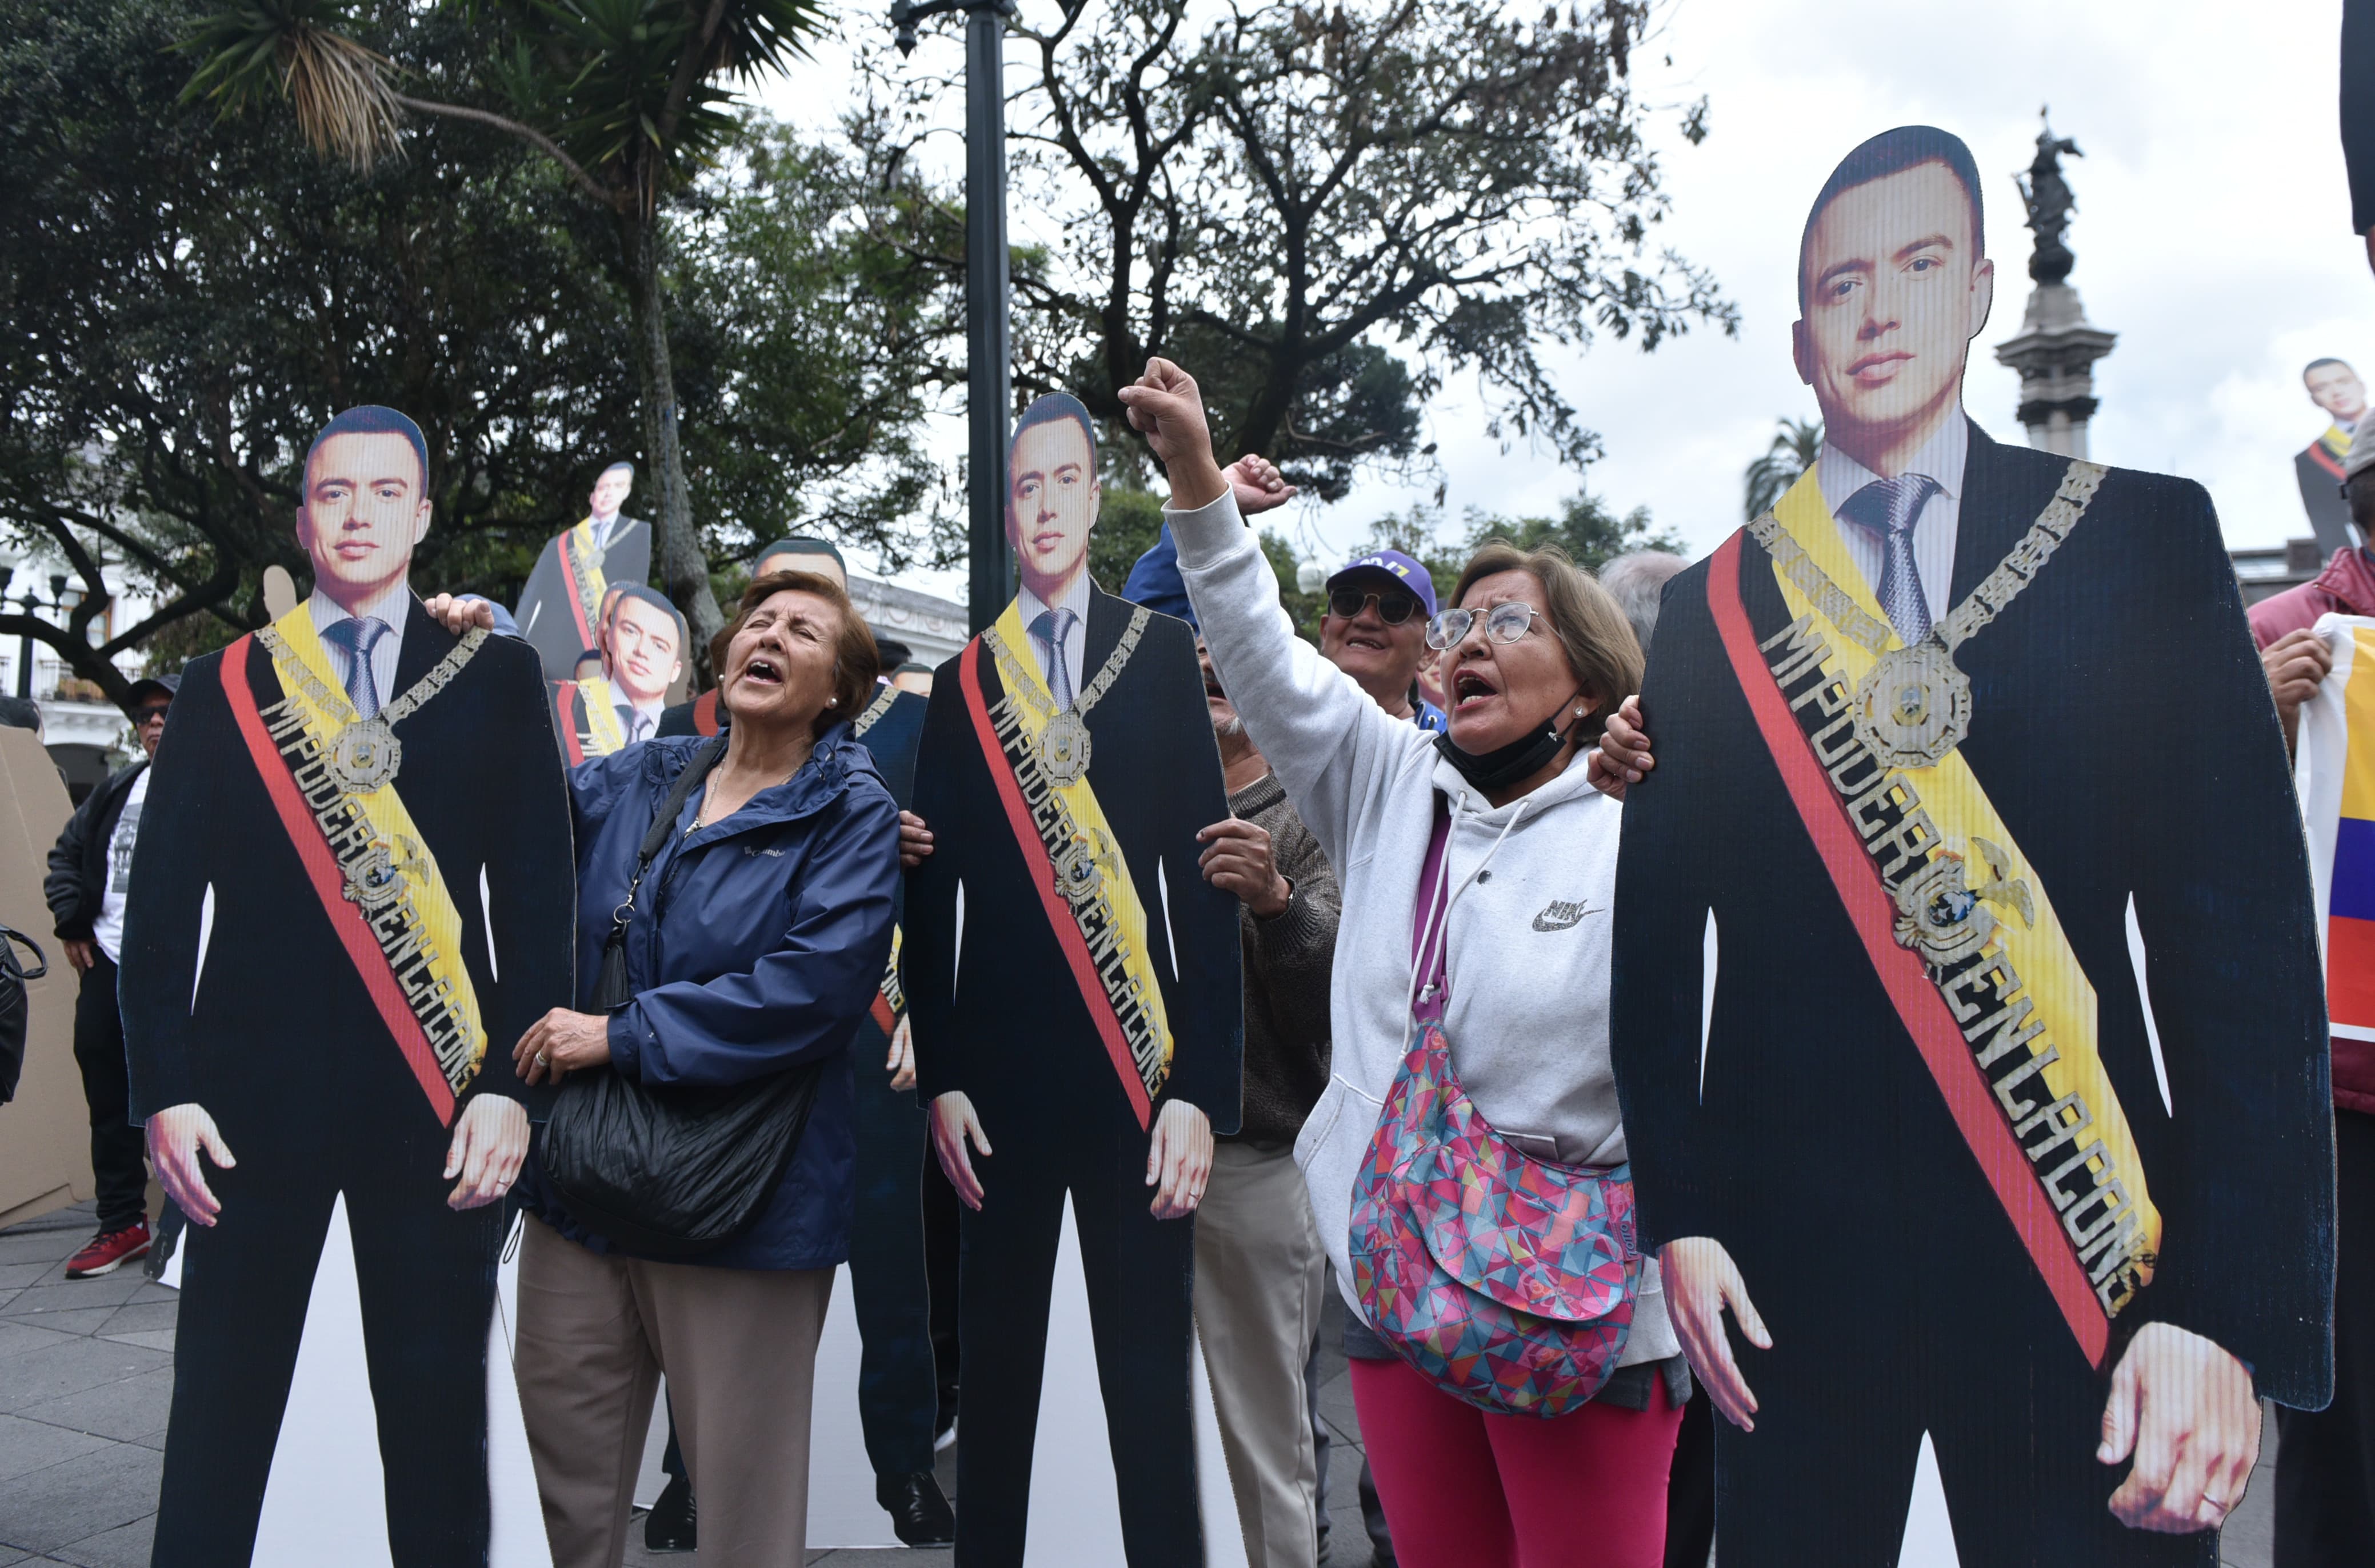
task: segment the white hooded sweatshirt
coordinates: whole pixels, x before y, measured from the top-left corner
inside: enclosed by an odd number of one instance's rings
[[[1492,1126],[1524,1152],[1569,1163],[1611,1164],[1626,1160],[1608,1040],[1613,900],[1622,807],[1590,788],[1579,760],[1520,800],[1495,808],[1436,751],[1433,736],[1388,715],[1353,681],[1294,634],[1269,563],[1230,495],[1199,510],[1165,512],[1211,659],[1250,735],[1336,870],[1344,899],[1331,981],[1333,1077],[1295,1146],[1320,1231],[1349,1306],[1357,1314],[1347,1247],[1353,1185],[1411,1039],[1412,915],[1439,791],[1449,805],[1448,1000],[1444,1023],[1458,1078]],[[1679,1353],[1653,1259],[1646,1264],[1623,1364],[1659,1360]]]

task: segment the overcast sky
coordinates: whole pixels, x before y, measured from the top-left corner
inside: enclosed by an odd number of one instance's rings
[[[1658,239],[1710,268],[1743,316],[1738,338],[1699,331],[1647,355],[1616,342],[1550,354],[1566,393],[1607,448],[1585,477],[1522,446],[1506,455],[1487,436],[1476,387],[1455,382],[1428,409],[1454,519],[1471,504],[1504,513],[1544,513],[1582,483],[1622,510],[1643,504],[1703,554],[1740,523],[1741,470],[1764,450],[1780,417],[1814,418],[1815,407],[1789,363],[1795,243],[1808,201],[1836,159],[1862,137],[1898,124],[1927,121],[1966,138],[1987,182],[1988,241],[2001,269],[1994,314],[1975,347],[1965,395],[1971,415],[1999,439],[2019,441],[2017,379],[1991,350],[2019,329],[2030,240],[2011,175],[2032,158],[2040,104],[2086,155],[2065,165],[2075,197],[2074,277],[2093,323],[2119,334],[2118,348],[2098,366],[2091,456],[2105,462],[2189,476],[2212,490],[2230,547],[2267,546],[2306,533],[2290,457],[2324,426],[2298,380],[2307,359],[2337,354],[2375,373],[2375,281],[2352,234],[2335,114],[2340,0],[2263,0],[2250,8],[2204,0],[2004,0],[1952,7],[1860,0],[1681,0],[1661,11],[1661,33],[1634,56],[1644,100],[1676,106],[1656,118],[1674,213]],[[1377,518],[1431,492],[1370,482],[1335,506],[1297,503],[1287,521],[1305,548],[1347,551]],[[769,106],[809,119],[845,90],[846,59],[832,49],[765,94]],[[1680,106],[1705,93],[1711,99],[1710,136],[1694,148],[1676,134]],[[962,593],[954,574],[923,574],[916,585]],[[1053,0],[1022,0],[1026,17]]]

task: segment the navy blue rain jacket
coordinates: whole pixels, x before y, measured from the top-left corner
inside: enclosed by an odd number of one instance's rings
[[[744,1082],[807,1062],[827,1061],[809,1121],[780,1187],[749,1232],[695,1261],[705,1266],[775,1269],[826,1268],[846,1259],[855,1191],[855,1105],[849,1046],[886,971],[898,878],[897,808],[869,754],[840,723],[821,737],[810,760],[786,783],[762,792],[740,810],[688,836],[702,796],[696,788],[642,883],[625,949],[632,1001],[611,1017],[609,1043],[616,1068],[646,1085],[722,1085]],[[660,737],[582,764],[570,773],[578,856],[578,969],[581,1008],[588,1012],[615,907],[624,899],[641,842],[669,789],[706,737]],[[549,1224],[597,1251],[621,1251],[576,1224],[532,1165],[523,1199]]]

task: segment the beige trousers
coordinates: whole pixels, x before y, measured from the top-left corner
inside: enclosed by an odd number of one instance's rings
[[[660,1373],[667,1372],[679,1437],[698,1502],[703,1568],[799,1568],[804,1562],[814,1362],[834,1271],[774,1271],[656,1263],[595,1254],[530,1216],[525,1220],[514,1367],[555,1568],[618,1568],[626,1547],[632,1496]]]
[[[1289,1150],[1264,1151],[1241,1143],[1219,1142],[1206,1195],[1195,1216],[1195,1318],[1211,1379],[1226,1463],[1250,1568],[1314,1568],[1317,1548],[1317,1458],[1307,1406],[1305,1370],[1324,1300],[1326,1262],[1301,1173]]]

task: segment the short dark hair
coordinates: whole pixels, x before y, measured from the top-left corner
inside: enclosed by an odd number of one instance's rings
[[[629,584],[617,585],[615,597],[609,607],[609,614],[614,617],[620,605],[631,598],[652,605],[665,611],[675,623],[679,634],[680,654],[689,634],[685,618],[663,594],[644,584]]]
[[[2349,476],[2343,488],[2352,518],[2366,537],[2375,541],[2375,466],[2363,468]]]
[[[1045,395],[1034,401],[1015,421],[1009,442],[1009,457],[1024,432],[1030,429],[1068,419],[1076,421],[1081,429],[1093,460],[1097,443],[1092,417],[1082,401],[1069,394],[1058,392]]]
[[[624,459],[612,461],[597,473],[597,482],[610,473],[624,470],[632,476],[635,471],[635,465],[632,462]]]
[[[2335,357],[2316,358],[2305,365],[2301,372],[2301,376],[2305,383],[2308,375],[2322,368],[2329,366],[2340,366],[2356,373],[2347,361]]]
[[[872,696],[880,671],[873,631],[837,583],[819,573],[790,570],[759,575],[746,587],[730,619],[711,643],[713,669],[723,680],[729,644],[751,614],[774,595],[790,590],[814,594],[836,605],[844,621],[835,643],[836,658],[833,694],[838,703],[821,712],[811,730],[819,737],[835,723],[856,719]]]
[[[1932,162],[1944,164],[1961,184],[1969,203],[1973,232],[1973,265],[1985,256],[1984,204],[1975,161],[1967,145],[1957,136],[1936,127],[1918,124],[1896,127],[1872,137],[1849,151],[1833,171],[1815,197],[1804,223],[1798,257],[1798,302],[1802,315],[1808,300],[1805,257],[1814,229],[1829,205],[1849,190]]]
[[[429,459],[425,438],[419,426],[408,417],[395,408],[375,405],[359,405],[335,415],[319,431],[309,447],[301,477],[301,488],[309,483],[311,464],[321,447],[336,435],[393,433],[404,435],[414,451],[419,466],[421,494],[427,494]]]
[[[846,565],[841,551],[829,541],[812,536],[795,536],[773,542],[762,548],[755,558],[754,568],[761,574],[764,573],[767,560],[779,556],[821,555],[830,557],[846,576]]]

